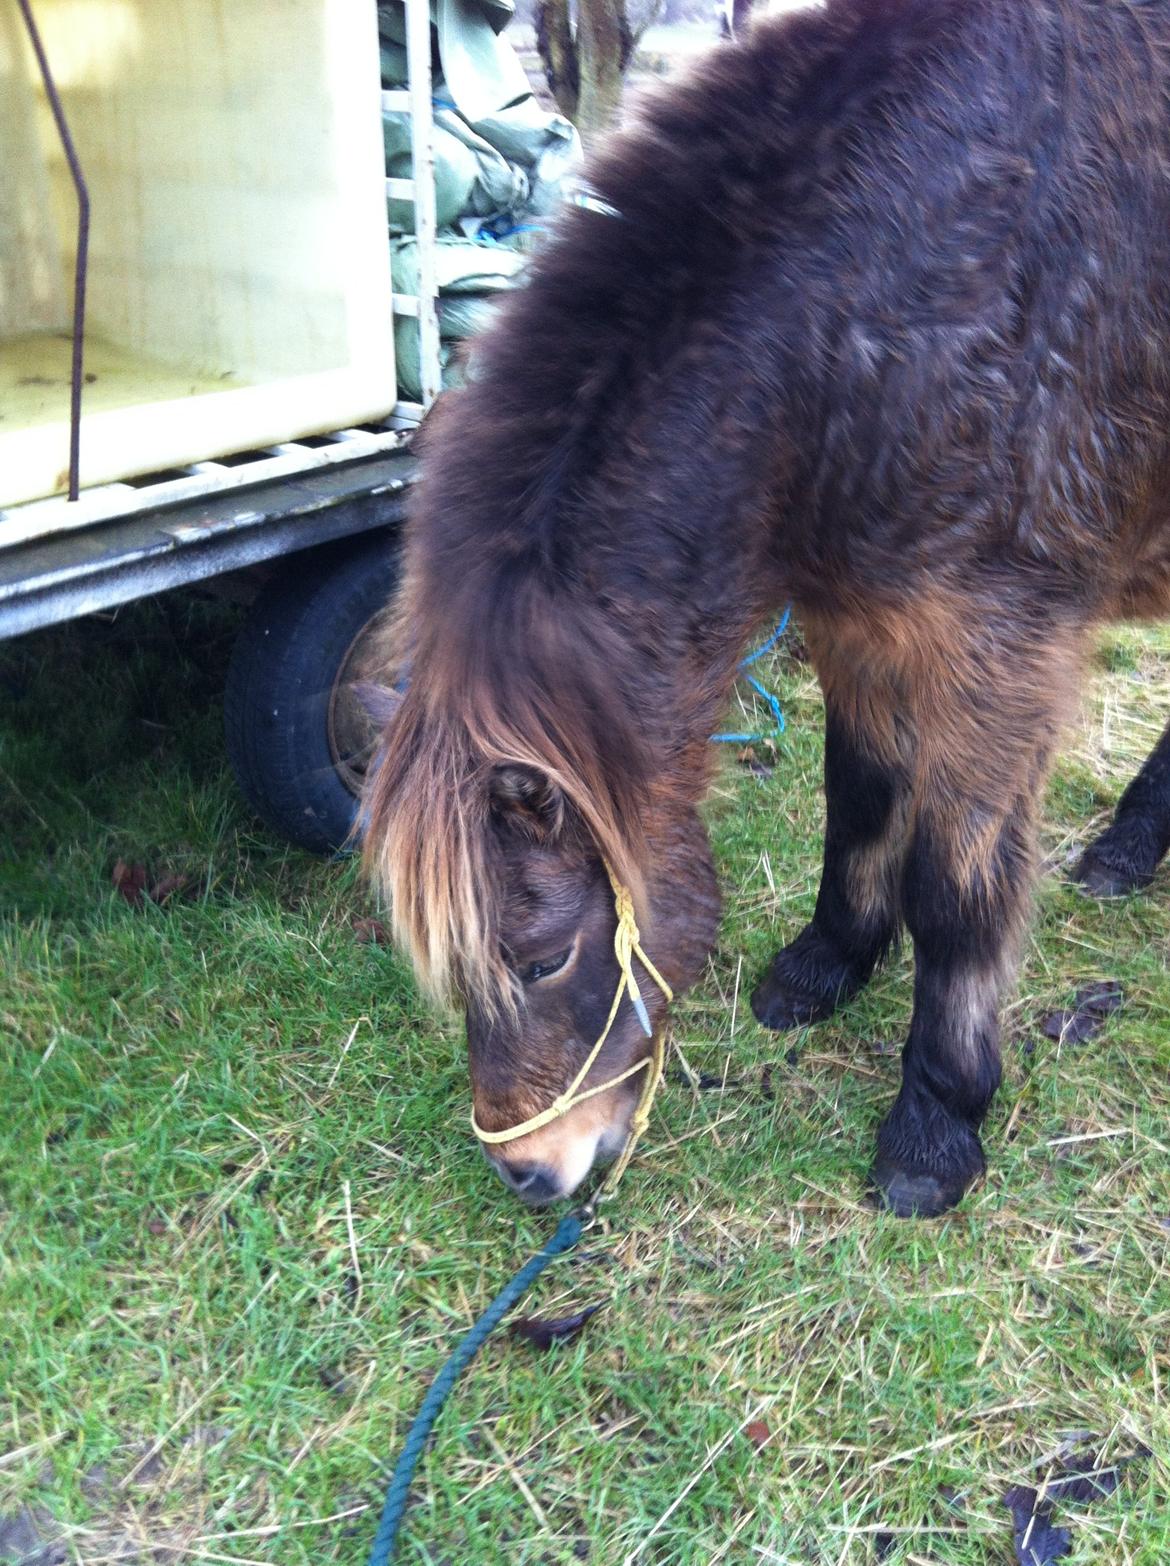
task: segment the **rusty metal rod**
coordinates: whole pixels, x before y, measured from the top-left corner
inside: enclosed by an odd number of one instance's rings
[[[90,201],[88,188],[38,28],[32,14],[30,0],[18,0],[37,61],[77,195],[78,209],[77,249],[73,301],[70,418],[69,501],[77,501],[79,494],[80,425],[83,378],[85,312],[89,240]]]

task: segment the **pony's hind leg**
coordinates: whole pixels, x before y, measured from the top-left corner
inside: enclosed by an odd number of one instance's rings
[[[822,1020],[863,986],[898,934],[899,879],[904,852],[910,791],[909,736],[897,717],[896,691],[888,679],[859,671],[857,663],[841,656],[841,637],[832,641],[816,622],[805,625],[805,634],[822,683],[826,705],[825,768],[826,825],[823,872],[813,918],[796,939],[777,953],[752,996],[753,1013],[764,1026],[779,1030]]]
[[[1147,887],[1170,846],[1170,725],[1143,766],[1121,797],[1111,826],[1088,847],[1072,874],[1091,895],[1099,897],[1120,896]]]
[[[1010,977],[1029,902],[1037,803],[1078,672],[1080,632],[1058,627],[1021,632],[1031,618],[1024,612],[995,624],[990,607],[954,626],[953,640],[929,647],[912,693],[918,735],[911,838],[902,880],[902,907],[915,950],[914,1005],[898,1098],[879,1130],[872,1181],[884,1203],[901,1216],[933,1216],[954,1205],[985,1166],[978,1130],[1000,1080],[998,1009],[1001,991]]]

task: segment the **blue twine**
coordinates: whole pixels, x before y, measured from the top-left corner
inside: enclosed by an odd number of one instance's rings
[[[538,223],[515,224],[502,228],[496,228],[485,223],[478,231],[477,240],[486,239],[488,244],[497,244],[505,239],[514,235],[528,232],[547,232],[549,225]]]
[[[713,743],[749,743],[778,738],[785,732],[785,718],[777,697],[765,688],[755,676],[749,673],[745,677],[752,689],[767,702],[772,712],[776,727],[772,735],[734,732],[721,732],[710,736]],[[746,670],[775,646],[790,622],[791,607],[787,606],[776,628],[760,646],[742,659],[739,666],[741,670]]]
[[[760,647],[746,656],[741,662],[741,667],[748,667],[762,657],[776,645],[788,626],[791,616],[791,606],[787,606],[784,611],[775,629]]]
[[[587,1217],[578,1211],[566,1216],[545,1246],[529,1260],[495,1298],[460,1341],[433,1382],[409,1430],[391,1478],[379,1524],[371,1549],[367,1566],[387,1566],[394,1553],[414,1474],[436,1419],[460,1375],[501,1320],[518,1301],[545,1267],[558,1255],[574,1247],[587,1226]]]

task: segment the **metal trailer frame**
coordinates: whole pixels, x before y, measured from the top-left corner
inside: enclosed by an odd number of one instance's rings
[[[434,141],[429,0],[405,0],[409,88],[382,92],[382,110],[410,114],[412,179],[386,179],[387,194],[415,202],[420,281],[419,297],[393,294],[394,312],[418,320],[423,401],[399,401],[384,420],[191,465],[165,473],[83,489],[75,501],[58,496],[0,510],[0,640],[145,596],[275,560],[287,554],[401,523],[405,490],[416,472],[408,440],[441,389],[435,241]]]
[[[406,491],[414,478],[415,462],[405,442],[382,454],[305,467],[248,487],[242,485],[161,506],[154,504],[83,530],[52,534],[0,551],[0,640],[115,607],[139,598],[271,562],[295,552],[402,524]]]

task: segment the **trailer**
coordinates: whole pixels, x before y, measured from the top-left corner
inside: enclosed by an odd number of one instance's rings
[[[19,635],[176,587],[200,584],[251,598],[224,694],[228,753],[248,800],[276,831],[313,852],[336,852],[350,832],[374,729],[354,689],[371,670],[373,635],[396,582],[396,542],[414,469],[410,438],[441,388],[435,269],[431,5],[405,0],[406,89],[383,89],[374,0],[0,0],[0,144],[7,150],[0,202],[0,638]],[[394,293],[386,225],[388,200],[415,204],[418,292]],[[403,397],[395,371],[395,320],[417,329],[420,396]],[[410,177],[386,178],[383,113],[409,116]]]

